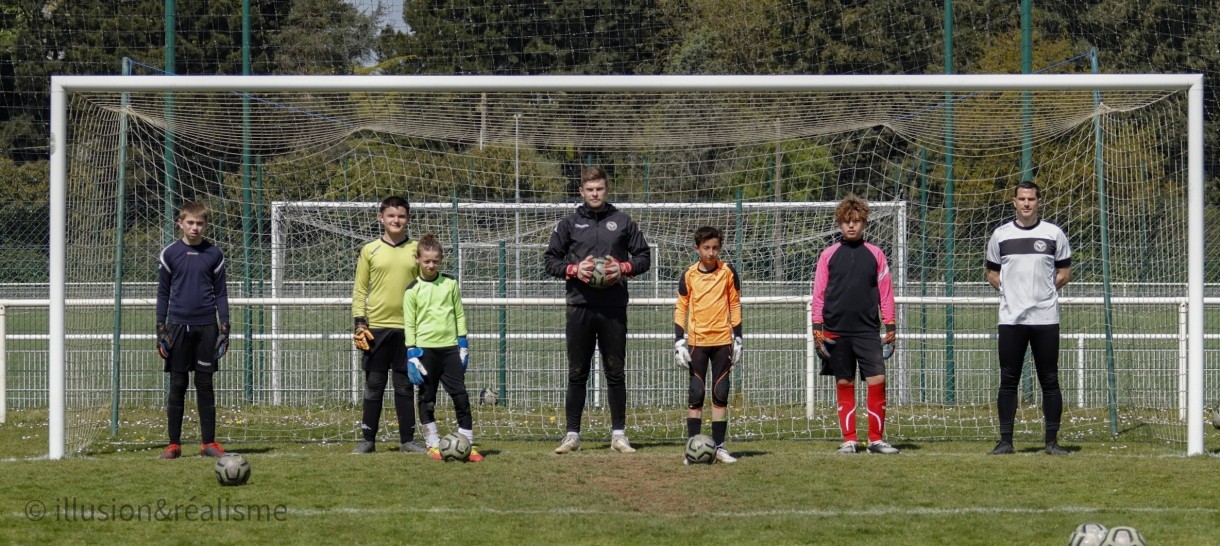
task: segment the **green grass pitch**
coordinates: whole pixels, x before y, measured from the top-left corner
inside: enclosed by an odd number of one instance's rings
[[[92,455],[51,461],[29,458],[46,451],[45,420],[39,412],[14,412],[0,429],[0,463],[5,474],[5,494],[0,497],[0,543],[162,543],[167,542],[266,543],[681,544],[712,542],[728,544],[1062,544],[1080,522],[1136,526],[1151,544],[1220,544],[1220,508],[1213,478],[1219,432],[1208,427],[1209,456],[1182,457],[1178,448],[1107,441],[1068,446],[1072,455],[1052,458],[1041,453],[1039,445],[1018,441],[1016,456],[989,457],[990,442],[899,442],[900,456],[836,455],[834,441],[755,441],[730,444],[741,461],[734,465],[683,466],[679,442],[639,443],[636,455],[611,453],[605,440],[588,438],[582,451],[564,456],[553,455],[554,442],[491,441],[479,446],[487,460],[479,464],[442,463],[385,446],[373,455],[350,455],[351,443],[237,444],[228,447],[249,457],[253,471],[248,485],[222,488],[213,477],[213,461],[190,453],[175,461],[156,461],[160,444],[100,446]]]

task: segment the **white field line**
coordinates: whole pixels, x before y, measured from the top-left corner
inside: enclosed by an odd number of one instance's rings
[[[883,507],[865,510],[803,509],[757,511],[724,511],[706,512],[706,516],[732,518],[779,517],[795,516],[836,518],[862,516],[917,516],[934,517],[978,514],[982,515],[1027,514],[1031,515],[1072,513],[1083,514],[1118,512],[1151,513],[1182,513],[1215,514],[1220,513],[1218,508],[1111,507],[1062,506],[1048,508],[1020,507],[1010,508],[988,507],[930,508]],[[399,507],[395,508],[345,508],[294,510],[289,507],[288,516],[313,517],[323,517],[337,515],[366,515],[411,513],[441,515],[521,515],[562,516],[579,515],[625,517],[638,517],[638,512],[570,508],[539,509],[457,508],[423,508]],[[690,514],[652,514],[686,519]]]

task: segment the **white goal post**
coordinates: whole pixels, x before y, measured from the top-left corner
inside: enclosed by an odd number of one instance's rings
[[[49,391],[49,457],[56,460],[65,456],[65,363],[69,148],[69,92],[224,92],[235,93],[272,91],[357,93],[364,92],[561,92],[566,91],[657,92],[882,91],[1039,91],[1171,90],[1187,92],[1187,286],[1187,455],[1203,454],[1204,352],[1203,229],[1204,213],[1203,162],[1203,75],[1123,75],[942,75],[846,76],[177,76],[54,76],[51,80],[50,240],[49,249],[50,287],[48,387]]]

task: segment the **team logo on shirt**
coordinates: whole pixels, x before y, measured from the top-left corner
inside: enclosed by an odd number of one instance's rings
[[[612,231],[616,231],[618,227],[616,222],[612,221],[608,222],[607,222],[606,226],[607,230]]]
[[[1034,249],[1038,252],[1045,252],[1047,249],[1047,245],[1045,241],[1039,240],[1034,243]]]
[[[589,224],[582,224],[578,223],[573,226],[579,229],[583,229],[589,227]]]

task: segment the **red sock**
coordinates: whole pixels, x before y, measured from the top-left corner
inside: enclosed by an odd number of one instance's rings
[[[868,385],[867,398],[867,405],[870,425],[868,434],[870,442],[881,441],[884,436],[886,397],[886,383],[880,383],[873,385]]]
[[[858,441],[855,425],[855,387],[854,383],[849,383],[845,385],[836,383],[837,399],[837,411],[839,423],[843,435],[844,441]]]

